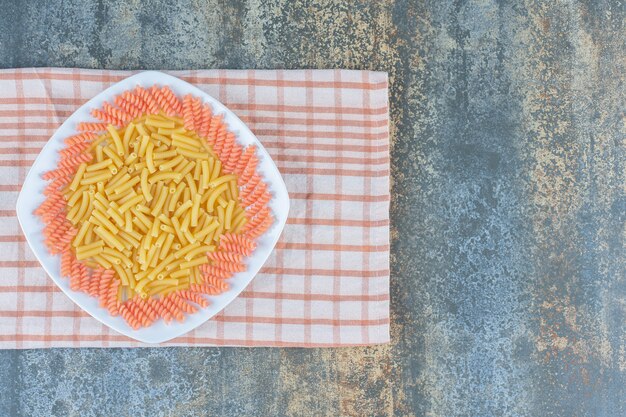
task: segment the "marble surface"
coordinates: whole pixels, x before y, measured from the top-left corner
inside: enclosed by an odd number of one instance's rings
[[[351,68],[389,71],[392,124],[392,344],[384,346],[344,349],[186,348],[112,350],[67,350],[0,351],[0,416],[432,416],[626,416],[626,373],[625,140],[625,7],[622,1],[336,1],[319,0],[153,1],[4,1],[0,2],[0,67],[54,66],[123,69],[254,68]]]

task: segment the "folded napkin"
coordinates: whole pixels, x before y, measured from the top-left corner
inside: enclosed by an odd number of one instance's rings
[[[280,241],[262,270],[243,293],[222,312],[195,330],[163,345],[295,346],[300,347],[364,345],[389,342],[389,151],[387,74],[378,72],[334,70],[261,71],[245,70],[170,71],[170,73],[196,85],[229,107],[251,128],[272,156],[284,178],[291,198],[291,211]],[[131,72],[73,69],[31,68],[0,70],[0,348],[89,347],[118,347],[145,346],[111,330],[84,312],[63,294],[47,276],[28,247],[15,215],[16,199],[28,169],[52,133],[80,105],[110,85],[128,76]]]

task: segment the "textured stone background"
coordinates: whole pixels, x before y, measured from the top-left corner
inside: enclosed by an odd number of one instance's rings
[[[392,203],[392,345],[353,349],[219,349],[51,350],[0,352],[0,416],[200,416],[341,416],[626,416],[625,139],[626,7],[622,1],[398,1],[346,2],[318,0],[181,1],[81,1],[44,0],[27,2],[0,0],[0,67],[52,66],[127,69],[244,68],[357,68],[389,71],[391,84],[393,190]]]

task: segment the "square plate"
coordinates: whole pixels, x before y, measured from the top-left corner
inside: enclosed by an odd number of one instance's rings
[[[28,243],[42,266],[55,283],[68,297],[89,314],[104,324],[122,334],[145,343],[161,343],[185,334],[204,323],[232,302],[251,281],[265,262],[274,248],[286,222],[290,202],[285,184],[277,167],[259,140],[237,116],[219,101],[189,83],[164,73],[153,71],[146,71],[134,75],[119,82],[100,93],[80,107],[63,123],[46,144],[36,159],[27,176],[17,200],[17,216]],[[60,256],[50,255],[44,243],[43,229],[44,225],[33,212],[44,200],[43,190],[48,182],[40,178],[43,173],[56,168],[59,157],[58,151],[64,147],[63,139],[79,132],[74,129],[79,122],[95,121],[89,112],[94,108],[100,108],[104,101],[112,102],[115,96],[140,85],[144,87],[155,85],[168,86],[180,97],[190,93],[212,106],[214,114],[222,114],[229,130],[235,134],[238,142],[243,146],[256,144],[259,160],[258,171],[264,178],[272,195],[269,205],[275,218],[274,224],[257,241],[257,248],[250,257],[246,257],[247,271],[235,274],[229,281],[230,290],[216,296],[207,296],[210,302],[208,308],[200,308],[195,314],[187,315],[183,323],[173,322],[168,325],[160,319],[149,327],[134,330],[120,317],[112,317],[106,309],[99,307],[98,300],[84,293],[71,290],[69,286],[69,280],[60,276]]]

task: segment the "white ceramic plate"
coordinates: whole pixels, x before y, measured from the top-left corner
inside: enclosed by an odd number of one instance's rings
[[[242,121],[224,105],[206,93],[190,84],[175,77],[157,71],[146,71],[127,78],[105,90],[87,102],[68,118],[49,140],[36,159],[25,180],[17,202],[17,214],[21,227],[32,250],[45,270],[59,288],[74,302],[93,317],[113,329],[129,337],[145,343],[161,343],[182,335],[201,325],[232,302],[251,281],[258,272],[275,246],[286,222],[290,203],[285,184],[275,164],[258,139]],[[257,240],[257,248],[252,255],[246,259],[247,271],[237,274],[229,280],[230,290],[217,296],[209,297],[210,305],[194,314],[188,315],[182,324],[174,321],[167,325],[162,320],[156,321],[151,327],[134,330],[120,317],[109,316],[108,311],[98,306],[98,300],[81,292],[72,291],[69,287],[69,280],[60,276],[60,256],[51,256],[45,246],[42,232],[44,225],[32,212],[45,200],[42,192],[47,182],[41,179],[42,174],[56,167],[59,156],[58,151],[64,147],[63,140],[67,137],[77,133],[75,129],[78,122],[95,121],[89,114],[92,109],[101,107],[104,101],[112,102],[115,96],[138,85],[149,87],[155,85],[168,86],[180,97],[190,93],[211,104],[214,114],[223,114],[230,131],[234,132],[238,142],[243,145],[256,144],[260,162],[258,168],[267,183],[272,195],[269,205],[275,218],[273,226]]]

